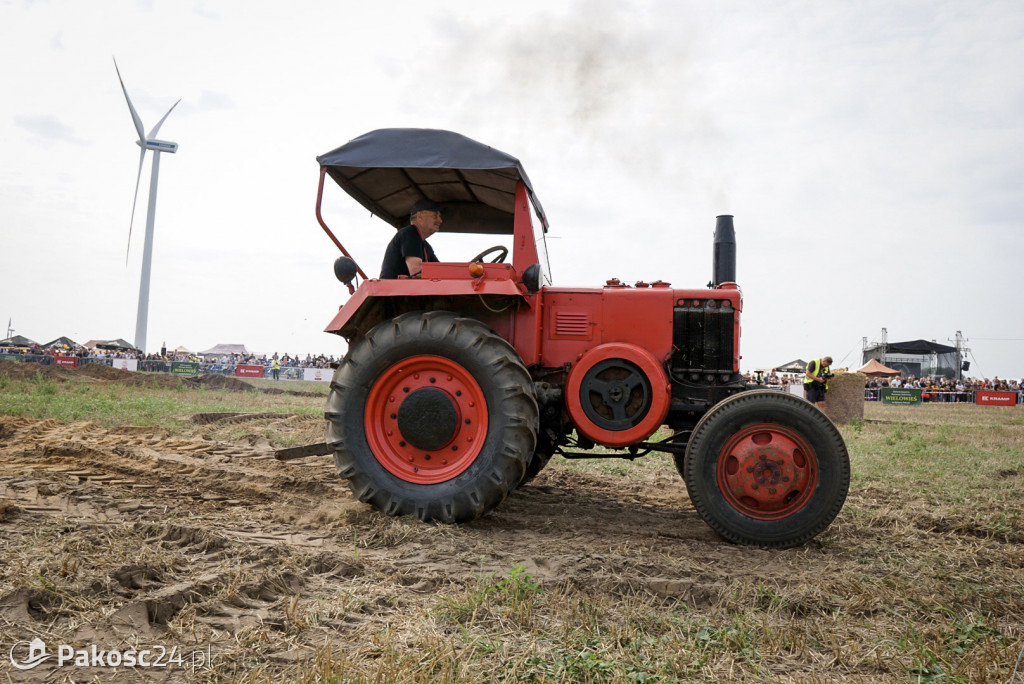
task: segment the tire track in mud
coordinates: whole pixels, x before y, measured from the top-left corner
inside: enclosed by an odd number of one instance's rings
[[[0,525],[7,549],[24,549],[27,554],[53,556],[33,577],[20,576],[10,562],[0,585],[15,588],[0,592],[0,634],[15,642],[30,634],[59,630],[61,624],[89,624],[69,638],[101,643],[125,639],[182,638],[185,626],[216,644],[254,628],[287,631],[288,614],[304,591],[363,573],[359,568],[346,563],[328,534],[280,523],[274,504],[299,509],[315,508],[319,498],[350,498],[346,487],[322,461],[314,467],[291,467],[276,462],[269,451],[207,440],[170,437],[163,428],[103,428],[91,423],[62,423],[5,417],[0,419]],[[88,568],[75,561],[84,549],[89,552]],[[346,623],[335,621],[334,628],[343,629]]]
[[[162,427],[104,428],[94,423],[0,417],[0,503],[9,507],[0,517],[8,549],[52,556],[32,578],[0,570],[0,637],[16,640],[39,631],[68,632],[70,625],[85,625],[69,636],[91,641],[175,639],[183,644],[213,643],[223,650],[254,648],[248,640],[262,633],[271,661],[298,643],[307,646],[387,620],[398,598],[461,590],[490,575],[500,576],[520,563],[540,583],[590,592],[629,595],[645,593],[699,607],[716,603],[736,576],[784,578],[771,553],[725,545],[699,519],[688,504],[683,483],[666,471],[655,472],[643,479],[604,477],[553,465],[482,519],[455,527],[382,516],[356,500],[325,456],[284,463],[275,460],[268,446],[173,435]],[[276,420],[275,428],[287,429],[288,419],[226,415],[197,418],[200,427],[219,421]],[[307,605],[318,605],[315,619],[302,617]]]

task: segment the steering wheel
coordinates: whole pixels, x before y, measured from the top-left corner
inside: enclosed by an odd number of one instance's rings
[[[508,254],[508,249],[502,245],[495,245],[483,251],[471,259],[470,262],[479,262],[489,255],[496,252],[500,252],[501,253],[489,262],[492,263],[504,263],[505,260]]]

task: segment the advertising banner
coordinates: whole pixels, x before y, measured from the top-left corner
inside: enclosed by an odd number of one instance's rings
[[[237,365],[235,368],[235,376],[242,377],[262,378],[264,375],[264,367],[261,365]]]
[[[16,363],[22,363],[22,355],[16,354],[0,354],[0,360],[13,362]]]
[[[171,373],[174,375],[190,375],[194,376],[199,374],[199,363],[193,362],[180,362],[176,361],[171,363]]]
[[[135,372],[138,371],[138,359],[133,359],[113,358],[111,362],[112,367],[117,369]]]
[[[54,363],[59,366],[76,367],[79,365],[79,357],[73,357],[54,356]]]
[[[329,368],[303,368],[303,379],[307,381],[330,382],[333,376],[333,369]]]
[[[880,391],[881,395],[881,400],[883,404],[892,404],[917,405],[922,404],[922,390],[913,388],[886,388],[882,387]]]
[[[977,391],[975,394],[975,402],[977,405],[994,406],[1015,406],[1017,402],[1017,395],[1015,392],[999,391]]]

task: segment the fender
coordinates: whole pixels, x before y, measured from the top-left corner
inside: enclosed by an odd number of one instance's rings
[[[515,297],[523,303],[527,302],[525,286],[514,281],[516,274],[509,264],[482,264],[484,271],[481,276],[474,277],[469,274],[469,264],[451,263],[424,263],[422,278],[402,278],[391,280],[367,280],[362,283],[351,298],[341,306],[324,331],[350,338],[359,330],[367,328],[363,313],[377,308],[372,305],[376,299],[389,299],[395,302],[399,297],[430,298],[469,296],[506,296]]]

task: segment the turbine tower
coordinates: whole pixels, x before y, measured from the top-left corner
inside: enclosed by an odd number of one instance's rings
[[[147,214],[147,219],[143,259],[140,282],[135,339],[134,344],[138,350],[145,351],[147,334],[149,289],[152,255],[152,249],[160,156],[161,152],[175,153],[178,148],[178,143],[159,140],[154,138],[163,123],[181,100],[177,101],[150,131],[147,136],[144,132],[143,124],[130,99],[114,59],[115,68],[131,114],[139,138],[136,143],[141,149],[138,173],[129,231],[128,246],[126,253],[127,262],[138,192],[146,151],[150,150],[154,151],[152,166]]]

